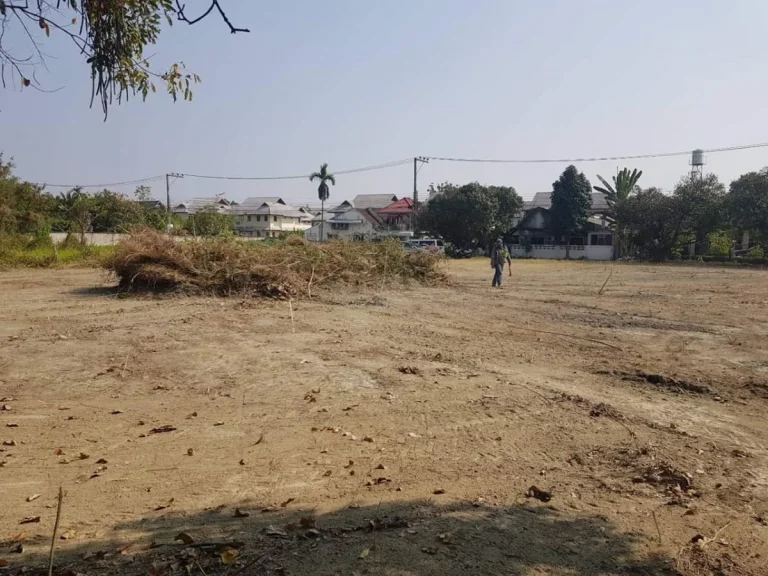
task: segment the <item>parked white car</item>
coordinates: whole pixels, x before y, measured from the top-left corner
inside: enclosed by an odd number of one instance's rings
[[[413,240],[406,241],[403,246],[406,251],[413,252],[429,252],[437,254],[444,254],[445,250],[444,243],[441,239],[411,239]]]

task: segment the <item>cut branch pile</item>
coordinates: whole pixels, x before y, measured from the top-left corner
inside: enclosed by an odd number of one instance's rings
[[[364,286],[380,286],[386,282],[415,280],[425,284],[440,283],[445,277],[439,270],[440,258],[426,253],[406,254],[399,242],[363,243],[334,242],[316,246],[296,236],[276,243],[250,242],[229,238],[179,241],[150,230],[142,230],[120,243],[113,254],[104,263],[104,267],[118,277],[121,287],[128,290],[177,291],[194,294],[239,295],[285,299],[311,295],[312,289],[336,283]]]

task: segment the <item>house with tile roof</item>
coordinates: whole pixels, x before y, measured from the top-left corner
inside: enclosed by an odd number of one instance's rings
[[[222,213],[228,213],[230,208],[230,202],[222,196],[216,196],[212,197],[204,197],[191,199],[178,204],[172,208],[171,212],[176,216],[183,220],[196,213],[203,210],[216,211]]]
[[[547,192],[535,193],[532,200],[524,202],[522,214],[509,234],[504,238],[512,257],[561,259],[566,257],[566,246],[557,243],[551,229],[550,217],[551,193]],[[595,192],[592,196],[592,200],[586,229],[580,233],[572,235],[568,240],[570,257],[576,259],[599,260],[610,260],[613,256],[613,234],[608,222],[604,218],[608,205],[603,194]]]
[[[282,233],[300,232],[308,230],[311,226],[312,216],[305,211],[286,204],[282,199],[275,197],[270,197],[265,200],[261,198],[247,198],[243,203],[231,209],[235,219],[235,227],[240,235],[255,238],[278,238]]]

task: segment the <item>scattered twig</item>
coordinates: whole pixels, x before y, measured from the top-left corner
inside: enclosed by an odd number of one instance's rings
[[[554,404],[549,398],[530,387],[525,384],[518,384],[520,385],[527,389],[541,398],[551,405]]]
[[[292,304],[292,299],[289,299],[290,317],[291,317],[292,329],[293,333],[295,333],[296,332],[295,327],[294,316]]]
[[[658,522],[656,517],[655,510],[652,510],[652,515],[657,531],[659,544],[660,546],[664,543],[662,543],[662,538]]]
[[[48,576],[52,576],[55,546],[60,519],[63,499],[63,490],[61,486],[59,487],[58,498],[57,511],[52,535],[49,555],[48,572],[47,571]]]
[[[604,283],[598,293],[598,295],[602,295],[603,292],[606,286],[612,275],[613,271],[613,265],[610,270],[610,272]]]
[[[702,547],[712,542],[716,541],[719,535],[727,528],[731,525],[733,521],[731,520],[717,531],[712,538],[704,538],[704,540],[702,543]]]
[[[308,282],[307,293],[308,291],[308,297],[311,301],[312,297],[311,288],[313,280],[314,280],[315,268],[316,267],[312,266],[310,278]]]

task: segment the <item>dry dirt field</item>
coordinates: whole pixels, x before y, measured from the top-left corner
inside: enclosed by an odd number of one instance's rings
[[[612,265],[552,262],[515,262],[503,290],[491,290],[487,260],[449,262],[450,286],[367,291],[339,290],[294,303],[212,298],[118,296],[100,272],[92,270],[12,271],[0,275],[0,574],[35,573],[47,562],[59,486],[65,491],[55,551],[58,574],[397,575],[768,575],[768,272],[711,267],[616,265],[602,296],[598,293]]]

